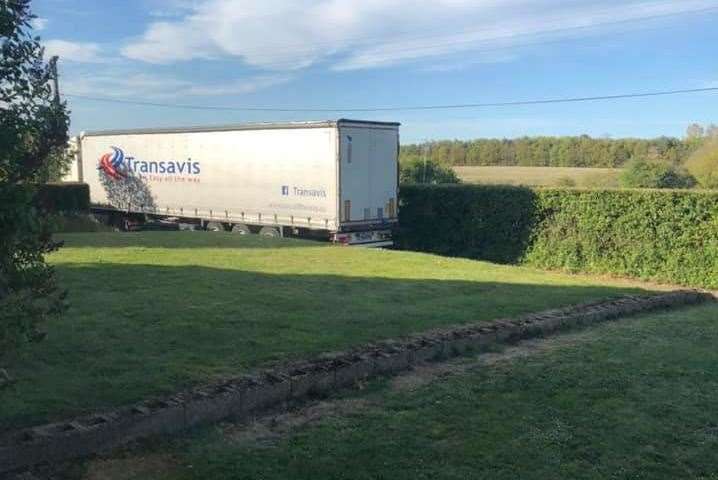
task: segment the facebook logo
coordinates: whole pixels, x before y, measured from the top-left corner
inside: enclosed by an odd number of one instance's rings
[[[287,186],[283,186],[281,187],[282,195],[284,196],[288,196],[289,194],[289,187]]]

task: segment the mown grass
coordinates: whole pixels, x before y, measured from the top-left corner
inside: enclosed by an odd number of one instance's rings
[[[492,184],[500,184],[528,186],[573,187],[603,188],[618,187],[618,179],[621,169],[607,168],[544,167],[523,167],[472,166],[468,167],[453,167],[461,180],[467,183]]]
[[[510,479],[718,479],[718,408],[714,399],[718,386],[718,308],[715,304],[606,324],[566,337],[544,341],[553,345],[523,356],[474,367],[411,389],[398,389],[391,382],[358,394],[366,400],[353,411],[335,414],[276,438],[267,435],[260,443],[237,434],[236,427],[227,425],[205,429],[183,438],[84,466],[103,478],[261,479],[462,479],[467,478]],[[115,476],[129,465],[136,466],[135,477]]]
[[[62,215],[58,214],[51,217],[51,221],[53,232],[60,233],[83,233],[106,232],[111,232],[115,229],[96,220],[91,215],[83,214],[66,214]]]
[[[61,284],[69,290],[70,311],[47,327],[47,339],[6,360],[5,366],[17,382],[0,391],[0,430],[47,421],[124,404],[238,374],[260,366],[346,348],[382,338],[395,337],[442,326],[483,321],[625,293],[634,290],[615,282],[408,252],[344,248],[297,240],[275,240],[202,232],[149,232],[141,233],[64,234],[65,247],[49,258],[57,270]]]

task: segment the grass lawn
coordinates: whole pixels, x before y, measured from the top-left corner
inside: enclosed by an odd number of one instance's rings
[[[296,427],[281,432],[281,422],[247,430],[230,424],[203,429],[188,437],[142,446],[142,451],[121,453],[111,458],[91,461],[74,472],[87,478],[284,479],[512,479],[718,479],[718,407],[716,403],[718,379],[718,305],[711,305],[635,318],[535,342],[533,350],[518,346],[505,351],[514,355],[494,355],[494,361],[469,359],[454,363],[454,371],[430,377],[414,375],[378,383],[361,392],[325,403],[344,406],[335,410],[325,407],[325,415]]]
[[[460,179],[467,183],[520,185],[529,186],[565,186],[588,187],[617,187],[620,169],[604,168],[541,167],[500,167],[496,166],[482,167],[453,167]]]
[[[535,270],[407,252],[345,248],[294,240],[276,240],[201,232],[147,232],[65,234],[66,247],[49,257],[58,272],[61,284],[69,290],[70,309],[64,317],[47,326],[47,341],[30,347],[4,365],[17,382],[0,392],[0,430],[57,419],[119,405],[238,374],[252,368],[442,326],[481,321],[616,295],[632,289],[608,280],[541,272]]]

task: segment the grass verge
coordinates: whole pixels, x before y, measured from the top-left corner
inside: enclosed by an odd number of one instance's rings
[[[324,407],[322,418],[296,424],[297,415],[249,428],[228,424],[199,431],[192,436],[86,464],[77,472],[104,478],[228,478],[296,479],[335,478],[354,479],[481,478],[504,479],[602,479],[606,478],[715,479],[718,468],[718,411],[715,405],[715,392],[718,387],[718,306],[713,304],[669,313],[654,314],[543,340],[537,349],[489,356],[493,359],[468,361],[414,383],[401,378],[375,385],[358,396],[333,401],[334,408]],[[136,468],[136,477],[118,477],[130,464]]]
[[[636,290],[609,281],[409,252],[344,248],[297,240],[276,240],[199,232],[69,234],[61,236],[67,246],[49,258],[57,269],[62,285],[69,289],[70,309],[65,316],[48,326],[48,339],[7,360],[6,368],[17,381],[0,392],[0,430],[48,421],[134,402],[153,395],[167,394],[200,383],[217,381],[260,366],[347,348],[379,339],[402,336],[435,327],[484,321],[612,296]]]

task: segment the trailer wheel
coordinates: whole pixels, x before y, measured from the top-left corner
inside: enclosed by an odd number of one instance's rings
[[[234,224],[232,227],[231,231],[234,233],[241,235],[248,235],[252,233],[250,229],[247,225],[241,224]]]
[[[224,228],[222,224],[218,222],[208,222],[206,225],[206,229],[207,231],[218,232],[224,231]]]
[[[273,238],[277,238],[281,237],[281,235],[278,229],[274,227],[262,227],[259,232],[261,236]]]

